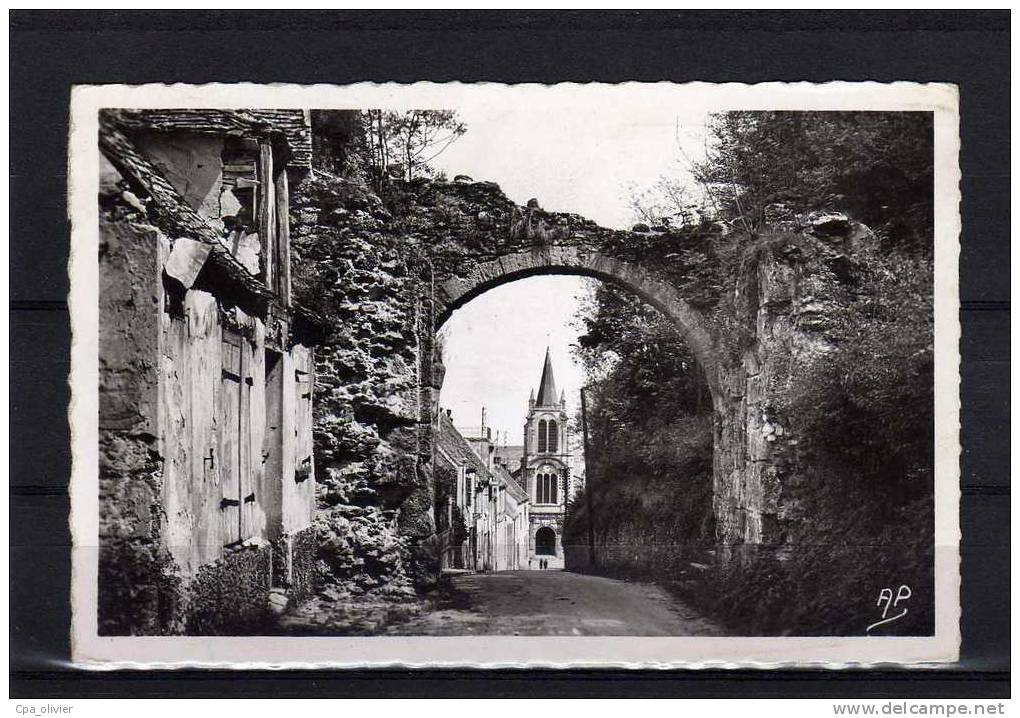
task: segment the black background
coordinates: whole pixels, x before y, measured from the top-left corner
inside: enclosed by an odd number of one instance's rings
[[[436,12],[14,11],[10,12],[11,302],[11,530],[11,697],[364,696],[877,697],[1001,697],[1009,695],[1009,11],[617,12],[456,11]],[[65,213],[68,104],[72,84],[238,81],[300,83],[423,81],[547,82],[908,80],[957,83],[961,97],[963,228],[961,267],[963,433],[962,492],[963,645],[961,663],[940,670],[744,671],[457,671],[236,672],[84,672],[69,667],[69,434],[67,420],[70,333],[66,297],[69,226]]]

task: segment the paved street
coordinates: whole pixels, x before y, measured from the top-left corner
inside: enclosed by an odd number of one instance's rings
[[[387,633],[398,635],[608,635],[663,636],[723,635],[720,629],[655,585],[559,571],[518,571],[482,574],[465,573],[450,576],[436,610],[420,615],[409,622],[388,627]]]

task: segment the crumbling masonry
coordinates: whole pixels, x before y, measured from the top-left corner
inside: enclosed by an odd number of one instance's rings
[[[704,239],[723,230],[707,226],[697,238],[657,227],[629,233],[601,228],[580,216],[515,205],[491,182],[419,180],[372,188],[357,164],[360,112],[181,111],[105,111],[101,117],[100,252],[100,629],[104,633],[256,632],[271,614],[315,591],[405,597],[435,581],[446,547],[436,534],[436,439],[443,366],[434,345],[435,332],[456,308],[499,284],[538,274],[579,274],[621,284],[671,317],[684,334],[704,372],[715,410],[714,504],[718,539],[722,545],[782,544],[797,521],[797,472],[791,438],[776,415],[790,356],[824,349],[825,303],[836,301],[832,267],[869,235],[844,217],[807,218],[723,285],[705,274]]]

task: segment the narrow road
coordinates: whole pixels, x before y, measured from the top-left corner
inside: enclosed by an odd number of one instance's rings
[[[560,571],[517,571],[484,574],[464,573],[449,576],[436,610],[419,616],[406,623],[391,626],[387,632],[396,635],[559,635],[694,636],[723,635],[721,629],[655,585]]]

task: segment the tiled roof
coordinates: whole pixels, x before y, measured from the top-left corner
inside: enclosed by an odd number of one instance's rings
[[[99,147],[114,166],[124,175],[141,185],[151,197],[154,205],[149,209],[157,215],[158,224],[172,236],[186,236],[212,245],[211,260],[232,280],[242,286],[254,295],[265,300],[271,295],[262,282],[255,277],[223,246],[216,231],[193,209],[188,205],[172,185],[160,172],[135,146],[122,130],[119,113],[105,111],[100,113],[99,124]]]
[[[243,109],[237,110],[181,108],[177,109],[124,109],[115,111],[122,125],[129,129],[134,127],[152,131],[173,131],[220,134],[238,136],[277,136],[284,141],[289,151],[287,166],[309,168],[311,164],[312,150],[310,122],[305,111],[298,109]]]
[[[480,474],[489,474],[488,469],[471,447],[469,443],[454,426],[447,414],[441,412],[439,423],[439,433],[438,440],[439,446],[450,459],[462,463],[467,464],[473,468]]]
[[[153,200],[149,210],[158,225],[172,236],[185,236],[212,246],[209,261],[234,284],[241,287],[262,303],[268,302],[273,296],[262,281],[250,273],[222,243],[216,230],[185,201],[173,186],[134,144],[124,131],[124,126],[140,127],[137,114],[133,120],[125,120],[123,111],[105,110],[99,113],[99,145],[102,152],[124,177],[141,186]],[[312,337],[312,343],[319,343],[318,337],[326,324],[324,318],[293,300],[291,310],[299,325],[306,328],[305,333]]]
[[[496,465],[494,472],[505,484],[510,491],[515,494],[518,500],[522,500],[528,497],[526,490],[510,472],[505,467]]]
[[[473,450],[468,442],[455,427],[446,413],[440,413],[438,443],[440,455],[444,455],[449,460],[463,464],[475,470],[480,480],[490,480],[502,481],[521,501],[527,496],[525,491],[506,469],[500,466],[495,466],[491,471]]]

